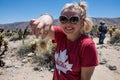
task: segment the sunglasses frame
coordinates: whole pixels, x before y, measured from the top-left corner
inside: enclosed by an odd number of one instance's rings
[[[73,24],[77,24],[80,20],[81,19],[78,15],[74,15],[70,17],[68,17],[65,15],[61,15],[59,18],[60,23],[65,24],[69,22]],[[78,21],[71,21],[71,17],[72,19],[73,17],[77,17],[78,19]],[[66,18],[67,21],[62,21],[61,22],[60,17],[62,17]]]

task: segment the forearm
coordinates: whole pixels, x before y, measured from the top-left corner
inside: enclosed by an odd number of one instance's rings
[[[51,26],[51,28],[46,37],[50,39],[54,40],[55,35],[54,30],[54,26]]]
[[[91,80],[92,75],[94,71],[95,67],[83,67],[81,71],[81,80]]]

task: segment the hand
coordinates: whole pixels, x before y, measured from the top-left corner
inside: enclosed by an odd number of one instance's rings
[[[37,39],[41,33],[42,38],[45,38],[51,29],[51,27],[53,23],[53,19],[50,15],[46,14],[45,14],[41,16],[37,19],[33,19],[30,21],[30,25],[32,29],[32,33],[36,36]]]

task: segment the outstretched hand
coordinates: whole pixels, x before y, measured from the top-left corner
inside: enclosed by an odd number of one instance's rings
[[[50,30],[53,23],[53,20],[51,16],[47,14],[45,14],[41,16],[37,19],[33,19],[30,21],[30,25],[32,30],[32,32],[36,37],[37,38],[41,35],[42,38],[45,38],[48,34]]]

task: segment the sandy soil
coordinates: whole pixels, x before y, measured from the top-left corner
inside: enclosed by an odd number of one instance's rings
[[[5,55],[3,60],[7,63],[6,64],[4,67],[0,67],[0,80],[52,80],[52,78],[53,72],[51,72],[46,69],[39,71],[35,71],[34,68],[36,66],[35,64],[31,64],[31,62],[30,61],[26,63],[23,63],[20,58],[19,59],[16,55],[16,52],[14,51],[18,45],[19,46],[21,43],[22,45],[21,41],[18,41],[14,42],[10,42],[9,46],[9,50]],[[106,62],[102,64],[100,64],[100,65],[96,67],[95,72],[94,72],[91,80],[120,80],[120,48],[118,47],[112,46],[114,45],[109,45],[108,46],[107,41],[109,41],[109,38],[107,38],[105,39],[105,43],[104,45],[96,45],[97,48],[99,53],[99,61],[102,62]],[[116,70],[110,70],[109,66],[116,66]],[[95,38],[94,40],[96,44],[97,44],[98,40],[98,38]]]

